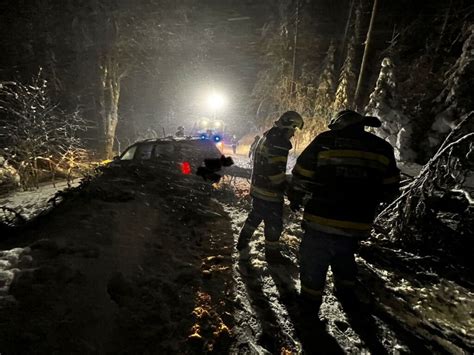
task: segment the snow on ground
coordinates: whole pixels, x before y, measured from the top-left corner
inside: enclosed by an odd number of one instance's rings
[[[50,207],[49,201],[57,192],[69,187],[66,181],[61,181],[54,184],[50,183],[45,184],[41,184],[39,188],[31,191],[16,191],[0,196],[0,205],[14,210],[19,213],[28,220],[33,218],[46,209]],[[31,252],[31,248],[28,247],[24,248],[14,248],[10,250],[0,250],[0,304],[5,301],[12,301],[13,297],[9,293],[10,286],[15,276],[22,266],[23,268],[32,261]]]
[[[386,353],[393,354],[430,351],[448,351],[457,354],[470,347],[473,326],[472,318],[467,316],[474,305],[472,292],[453,281],[434,275],[403,271],[402,261],[384,254],[379,255],[380,249],[371,247],[364,250],[364,257],[357,257],[360,268],[360,279],[367,288],[367,297],[374,302],[372,312],[364,315],[366,321],[358,323],[348,315],[332,291],[332,275],[329,271],[323,302],[319,316],[323,323],[322,329],[315,331],[308,337],[301,328],[294,309],[295,295],[299,292],[298,267],[298,249],[301,236],[300,217],[287,212],[285,216],[285,231],[281,237],[283,263],[270,261],[266,258],[262,225],[258,230],[250,243],[249,251],[242,256],[233,252],[234,266],[235,296],[239,305],[236,314],[237,333],[243,339],[240,350],[252,353],[275,353],[285,351],[302,352],[320,351],[354,353]],[[248,212],[250,199],[240,198],[241,204],[228,204],[225,208],[231,217],[235,241]],[[416,176],[421,169],[421,165],[401,163],[399,168],[407,175]],[[248,182],[238,178],[234,185],[236,191],[248,193]],[[410,257],[416,264],[416,256],[400,251],[392,251],[392,255]],[[381,258],[394,264],[390,268],[376,261]],[[245,159],[235,159],[237,164],[245,166]],[[294,163],[295,157],[290,156],[289,161]],[[369,256],[370,262],[363,258]]]
[[[236,308],[235,315],[236,353],[302,353],[324,352],[331,353],[368,353],[373,352],[374,347],[381,346],[388,350],[395,349],[393,354],[407,349],[405,343],[383,322],[375,319],[385,345],[379,345],[375,339],[360,338],[359,332],[353,328],[339,302],[332,292],[332,275],[328,274],[328,284],[320,314],[322,321],[322,328],[318,328],[315,313],[312,325],[300,323],[296,300],[300,288],[298,268],[298,253],[299,243],[302,233],[299,221],[300,216],[290,215],[288,209],[285,216],[286,226],[281,239],[281,258],[267,260],[262,225],[257,231],[249,244],[249,250],[240,254],[234,251],[233,256],[234,263],[233,274],[235,285],[234,290],[236,301],[240,306]],[[226,205],[225,210],[231,215],[235,241],[238,237],[238,232],[248,213],[248,202],[238,205],[232,204]],[[242,180],[236,184],[246,184]]]
[[[168,170],[126,170],[109,175],[104,175],[76,190],[69,191],[63,203],[35,223],[34,229],[24,231],[20,243],[30,250],[30,263],[24,265],[16,262],[5,264],[5,270],[14,274],[13,280],[6,274],[4,285],[13,297],[12,302],[0,308],[0,350],[9,353],[178,353],[199,349],[198,353],[228,348],[230,327],[227,282],[232,242],[228,235],[229,222],[218,202],[213,199],[211,186],[195,176],[184,177]],[[11,255],[15,250],[5,253]]]
[[[251,169],[252,167],[250,160],[247,156],[243,155],[235,154],[229,154],[232,158],[234,162],[235,165],[242,168]]]
[[[13,209],[27,219],[30,219],[37,215],[42,211],[49,207],[48,201],[58,192],[68,188],[68,184],[64,181],[61,181],[54,184],[50,183],[41,184],[38,189],[27,191],[15,191],[8,194],[0,196],[0,206],[7,207]],[[73,186],[77,186],[77,182],[71,185]]]
[[[29,257],[30,248],[15,248],[10,250],[4,250],[0,251],[0,305],[4,304],[4,302],[11,302],[15,299],[9,293],[10,286],[16,274],[21,266],[27,264],[31,259],[30,255]]]
[[[285,231],[281,239],[281,254],[265,251],[262,226],[255,234],[247,253],[238,253],[235,248],[238,234],[250,208],[249,182],[245,179],[225,177],[214,189],[199,179],[143,170],[107,177],[77,190],[44,221],[26,234],[24,246],[0,253],[0,349],[14,353],[42,352],[123,353],[243,353],[247,354],[332,353],[421,353],[444,351],[457,353],[469,348],[471,321],[465,316],[472,304],[472,294],[450,280],[426,278],[402,268],[398,251],[380,255],[381,249],[368,244],[359,257],[360,277],[373,299],[372,308],[361,317],[364,322],[353,322],[332,291],[332,278],[329,273],[319,320],[315,314],[310,323],[303,321],[297,306],[297,295],[299,291],[298,250],[301,237],[300,214],[295,215],[285,208]],[[245,156],[233,156],[237,166],[248,167],[249,163]]]

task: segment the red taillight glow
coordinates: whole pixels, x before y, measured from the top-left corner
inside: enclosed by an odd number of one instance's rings
[[[191,172],[191,167],[189,162],[184,162],[180,164],[181,168],[181,172],[186,175],[189,175]]]

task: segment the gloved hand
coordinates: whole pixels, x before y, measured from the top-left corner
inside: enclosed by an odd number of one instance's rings
[[[294,212],[298,212],[301,208],[301,203],[300,201],[296,201],[292,200],[294,201],[290,201],[290,210]]]

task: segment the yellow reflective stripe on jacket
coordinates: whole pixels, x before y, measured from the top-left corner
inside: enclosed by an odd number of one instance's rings
[[[360,159],[376,161],[386,166],[388,166],[390,162],[389,158],[381,154],[370,152],[355,150],[329,150],[318,153],[318,159],[344,158],[358,158]]]
[[[256,192],[262,195],[270,197],[278,197],[282,195],[282,193],[280,193],[264,189],[259,187],[253,186],[251,187],[252,191]]]
[[[339,220],[326,218],[314,215],[307,213],[304,214],[304,219],[313,222],[320,224],[338,228],[351,229],[361,231],[366,231],[372,229],[372,224],[356,222]]]
[[[273,184],[279,184],[285,181],[286,180],[286,176],[285,173],[280,173],[275,175],[269,176],[268,177]]]
[[[282,150],[288,151],[290,149],[287,147],[285,147],[274,145],[272,147],[277,149]]]
[[[250,195],[264,200],[277,202],[283,200],[283,192],[280,193],[268,190],[254,186],[251,186]]]
[[[296,164],[293,170],[293,173],[295,173],[305,177],[312,178],[315,174],[315,172],[314,171],[303,168],[301,165],[297,164]]]
[[[293,190],[298,191],[302,191],[306,193],[310,193],[311,192],[313,187],[316,185],[313,181],[302,179],[299,177],[295,175],[292,176],[291,184]]]
[[[269,162],[274,163],[281,162],[286,163],[287,161],[287,157],[285,156],[276,156],[268,158]]]
[[[400,175],[397,175],[383,179],[383,184],[393,184],[399,182],[400,182],[401,178]]]
[[[326,166],[330,165],[337,166],[346,165],[360,167],[366,167],[370,168],[375,169],[383,173],[387,170],[387,166],[383,164],[378,161],[359,158],[351,158],[347,157],[343,158],[337,157],[332,157],[330,158],[322,159],[318,159],[317,164],[319,166]]]

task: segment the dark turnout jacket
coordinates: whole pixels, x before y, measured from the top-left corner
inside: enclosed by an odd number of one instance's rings
[[[392,146],[387,142],[376,136],[361,130],[346,129],[340,130],[333,130],[321,133],[312,142],[300,155],[292,172],[293,177],[289,195],[290,200],[300,203],[305,195],[311,195],[304,209],[304,221],[308,227],[334,234],[352,236],[365,236],[370,232],[378,204],[384,200],[392,197],[398,193],[400,177],[400,172],[396,165]]]
[[[288,153],[292,146],[290,141],[285,135],[284,130],[274,127],[264,133],[262,138],[258,142],[254,154],[252,176],[250,193],[253,197],[268,201],[279,202],[283,201],[286,184],[286,168]]]

